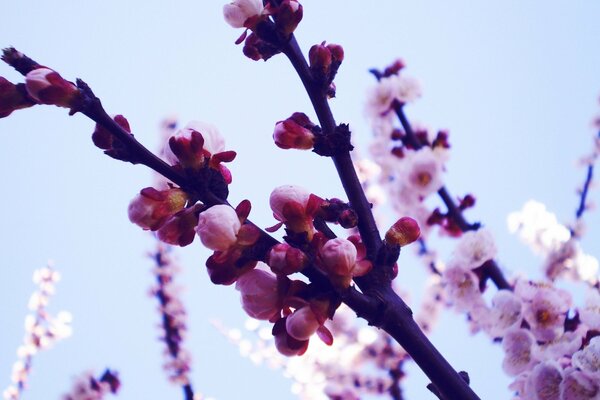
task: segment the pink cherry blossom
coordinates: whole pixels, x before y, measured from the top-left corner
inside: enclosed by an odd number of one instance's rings
[[[568,368],[565,372],[563,380],[560,385],[561,396],[560,400],[600,400],[600,381],[596,375],[591,374],[572,368]]]
[[[407,190],[411,191],[422,197],[425,197],[435,192],[441,188],[443,184],[441,176],[442,172],[442,164],[438,158],[430,147],[424,147],[417,151],[411,151],[406,153],[403,163],[400,178],[402,184],[406,186]]]
[[[469,269],[473,269],[479,267],[488,260],[493,259],[496,255],[497,249],[490,231],[486,229],[480,229],[476,231],[470,231],[463,234],[455,249],[454,253],[455,261],[464,268]]]
[[[533,346],[535,346],[535,339],[528,329],[513,329],[508,331],[502,342],[502,346],[505,352],[505,357],[503,361],[503,368],[506,373],[512,376],[515,376],[531,368],[536,362],[533,357]]]
[[[494,296],[492,300],[492,308],[488,314],[487,323],[485,329],[490,336],[495,337],[503,337],[508,330],[519,327],[523,319],[522,312],[522,304],[520,299],[509,290],[499,290]]]
[[[544,342],[553,340],[564,332],[564,321],[571,302],[567,292],[557,289],[549,287],[539,287],[529,302],[524,303],[524,318],[530,326],[531,331],[537,340]]]

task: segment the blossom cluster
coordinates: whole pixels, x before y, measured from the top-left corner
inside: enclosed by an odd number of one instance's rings
[[[28,314],[25,319],[25,335],[22,343],[17,350],[18,361],[13,364],[12,377],[12,383],[3,393],[3,399],[8,400],[17,400],[21,398],[21,393],[26,387],[32,366],[33,358],[38,352],[51,348],[56,342],[71,336],[72,330],[70,325],[72,318],[70,312],[62,311],[53,316],[47,309],[51,297],[55,291],[55,285],[60,279],[60,275],[50,264],[45,267],[34,271],[33,281],[39,288],[31,295],[28,306],[32,313]]]

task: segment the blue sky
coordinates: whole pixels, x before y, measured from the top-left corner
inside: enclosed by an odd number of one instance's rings
[[[304,20],[296,33],[303,49],[323,40],[344,45],[346,56],[337,79],[338,96],[331,104],[337,120],[352,125],[356,144],[367,144],[370,134],[363,113],[364,95],[373,78],[366,71],[402,56],[408,65],[406,73],[418,78],[423,85],[424,99],[406,109],[410,118],[436,129],[448,128],[453,149],[446,178],[451,194],[473,193],[479,201],[468,217],[481,221],[497,234],[501,265],[510,273],[524,270],[535,276],[539,262],[506,231],[506,215],[532,198],[545,202],[563,221],[571,218],[578,201],[573,190],[583,181],[584,171],[575,167],[575,161],[590,148],[593,131],[589,122],[598,114],[600,55],[597,50],[599,3],[586,1],[390,2],[368,3],[306,0]],[[8,384],[15,349],[21,341],[32,272],[52,257],[63,276],[50,308],[74,313],[74,336],[35,358],[33,375],[24,399],[55,398],[68,389],[71,377],[84,369],[118,368],[124,381],[121,399],[181,397],[177,388],[170,387],[163,377],[155,301],[146,294],[153,280],[145,253],[152,248],[152,240],[126,219],[127,204],[139,189],[152,183],[149,171],[106,158],[89,140],[94,125],[81,116],[67,117],[66,111],[53,107],[36,107],[0,120],[0,175],[5,189],[0,214],[4,227],[0,233],[1,269],[0,294],[0,387]],[[60,0],[49,2],[10,2],[4,5],[0,35],[2,48],[12,45],[71,80],[79,76],[90,84],[109,112],[126,115],[138,140],[155,149],[159,120],[175,113],[183,124],[195,118],[216,124],[239,156],[231,165],[234,181],[229,199],[234,203],[248,197],[254,206],[251,218],[263,227],[274,224],[267,204],[271,189],[285,183],[299,184],[324,197],[344,197],[331,163],[308,152],[284,152],[273,145],[271,135],[274,123],[299,110],[313,116],[308,99],[287,60],[279,56],[266,63],[247,60],[233,41],[241,34],[223,23],[220,2],[96,1],[81,2]],[[291,398],[289,384],[279,373],[253,367],[207,322],[218,317],[230,326],[241,326],[245,318],[234,289],[209,285],[203,264],[209,254],[196,243],[179,252],[183,267],[184,299],[190,313],[189,345],[194,358],[193,382],[200,391],[220,399],[253,398]],[[469,371],[476,390],[486,399],[505,399],[510,397],[500,365],[501,351],[481,335],[470,338],[463,317],[447,312],[432,339],[457,368]],[[426,399],[425,378],[412,369],[406,384],[408,398]],[[400,268],[406,287],[419,286],[422,275],[410,272],[421,266],[408,260]],[[599,215],[590,213],[587,248],[592,254],[599,238]],[[17,82],[18,75],[7,66],[0,68],[0,75]]]

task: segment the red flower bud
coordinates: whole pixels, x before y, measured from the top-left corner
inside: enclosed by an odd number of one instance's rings
[[[280,353],[286,356],[290,356],[301,355],[305,353],[308,347],[309,341],[307,340],[298,340],[289,335],[286,329],[286,318],[282,318],[275,323],[273,327],[272,333],[274,337],[275,346]]]
[[[275,22],[276,29],[285,36],[288,36],[292,34],[302,19],[303,15],[303,9],[301,4],[296,0],[283,0],[281,4],[272,12]]]
[[[413,242],[417,240],[420,236],[420,229],[418,223],[413,219],[409,217],[403,217],[398,220],[386,233],[385,238],[386,242],[390,244],[404,246]]]
[[[141,190],[139,195],[134,198],[130,204],[128,210],[129,220],[146,230],[150,230],[154,231],[160,228],[170,216],[183,209],[188,199],[187,194],[180,189],[174,188],[162,191],[159,191],[151,187]]]
[[[23,84],[16,85],[2,77],[0,77],[0,118],[6,117],[16,110],[29,107],[36,104],[27,98],[26,91]]]
[[[300,271],[308,264],[308,258],[301,250],[291,246],[285,242],[272,247],[268,255],[268,263],[270,267],[275,273],[289,275]]]
[[[261,320],[271,320],[280,316],[282,300],[279,294],[277,277],[269,272],[257,269],[253,269],[245,273],[239,277],[236,283],[236,290],[240,291],[242,306],[244,310],[250,317]]]
[[[193,242],[196,235],[195,229],[198,222],[198,213],[202,206],[198,204],[198,205],[184,209],[175,214],[170,218],[158,229],[157,234],[159,240],[172,245],[182,246],[186,246]]]
[[[305,150],[312,149],[314,144],[314,135],[311,130],[315,126],[304,113],[295,113],[290,117],[284,121],[280,121],[276,124],[273,136],[276,145],[283,149],[292,149],[290,148]]]
[[[106,154],[116,159],[128,161],[130,157],[129,150],[126,146],[109,131],[97,123],[95,129],[92,135],[92,140],[95,145],[101,149],[105,150],[105,154]],[[113,120],[126,131],[130,133],[131,131],[128,121],[123,115],[116,115]]]
[[[26,75],[26,85],[27,91],[31,97],[39,103],[60,106],[58,107],[72,108],[76,107],[81,97],[79,89],[72,83],[64,79],[56,72],[47,68],[38,68],[33,70]]]

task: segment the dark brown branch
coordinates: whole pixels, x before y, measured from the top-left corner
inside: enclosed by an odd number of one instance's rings
[[[372,272],[366,276],[354,279],[365,295],[358,298],[342,298],[359,316],[390,334],[398,343],[402,345],[432,382],[449,398],[460,400],[479,398],[437,350],[420,329],[414,320],[410,309],[394,291],[391,286],[391,270],[388,266],[376,264]],[[358,217],[358,228],[362,239],[367,248],[367,254],[370,260],[375,261],[382,246],[382,241],[371,210],[371,205],[367,200],[354,168],[349,152],[336,154],[332,157],[347,196]],[[283,52],[288,58],[297,72],[313,105],[325,135],[335,133],[336,125],[323,87],[314,81],[307,63],[293,34],[288,42],[283,48]]]
[[[351,206],[358,215],[358,228],[370,258],[374,259],[382,244],[379,232],[371,212],[371,205],[366,198],[354,168],[349,152],[345,152],[333,156],[332,158]],[[326,93],[321,85],[314,81],[308,65],[293,34],[291,40],[284,46],[283,52],[288,58],[297,72],[307,92],[321,125],[324,135],[333,134],[336,128],[336,123],[327,100]]]

